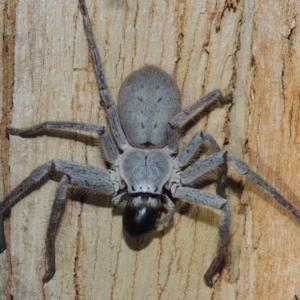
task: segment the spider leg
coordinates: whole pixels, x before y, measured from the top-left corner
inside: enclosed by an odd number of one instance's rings
[[[229,239],[230,214],[230,210],[228,204],[226,204],[223,209],[222,212],[219,222],[219,236],[218,249],[217,254],[213,260],[210,266],[206,272],[204,276],[205,281],[208,286],[211,287],[213,286],[213,282],[212,280],[213,276],[221,270],[225,261],[226,255],[226,250]]]
[[[223,155],[220,148],[212,136],[203,131],[201,131],[194,136],[186,146],[178,155],[176,158],[180,167],[185,167],[197,152],[201,145],[205,145],[215,153],[216,160],[218,163],[223,161],[223,164],[220,164],[221,167],[219,173],[216,190],[217,195],[219,195],[222,200],[226,199],[225,186],[228,168],[227,163],[222,159]],[[226,249],[229,237],[230,215],[230,211],[227,203],[226,202],[222,212],[219,223],[219,241],[217,254],[204,276],[205,281],[208,286],[212,287],[213,283],[212,279],[215,274],[221,270],[226,256]],[[211,159],[208,158],[185,170],[181,176],[181,182],[185,183],[189,183],[205,174],[205,173],[215,169],[216,167],[211,164]],[[210,206],[221,209],[221,207],[212,206],[212,203],[222,203],[217,199],[210,200]],[[178,194],[182,192],[177,188],[176,193]],[[201,201],[207,198],[201,197]],[[183,199],[185,195],[181,195]],[[201,191],[195,190],[199,193]]]
[[[243,175],[250,180],[256,184],[265,192],[278,202],[282,207],[289,211],[296,220],[296,221],[300,223],[300,212],[287,200],[272,186],[268,183],[262,178],[249,168],[247,164],[243,161],[234,155],[230,153],[226,152],[226,154],[225,158],[232,163],[236,170],[242,175]]]
[[[217,143],[212,136],[205,132],[206,131],[201,131],[196,134],[185,147],[181,151],[176,158],[176,160],[178,163],[179,167],[183,167],[187,165],[191,160],[197,152],[200,147],[204,145],[214,152],[220,152],[221,150]],[[217,184],[216,193],[223,198],[226,198],[225,189],[225,183],[227,175],[228,168],[225,162],[220,169]]]
[[[180,173],[180,177],[182,184],[189,184],[199,177],[210,171],[214,170],[221,166],[227,162],[231,162],[232,164],[239,173],[249,179],[260,187],[265,192],[278,202],[284,208],[289,211],[296,220],[300,223],[300,212],[273,187],[262,178],[250,169],[246,163],[234,155],[226,151],[222,151],[213,154],[207,158],[199,162],[193,164]],[[205,275],[205,280],[208,286],[212,286],[212,278],[216,272],[218,272],[222,266],[225,257],[226,245],[228,241],[230,218],[230,214],[228,206],[227,204],[223,210],[220,222],[220,240],[218,248],[218,253]]]
[[[92,29],[90,20],[87,9],[85,0],[79,0],[80,8],[83,19],[83,23],[85,30],[90,50],[93,60],[97,79],[100,91],[100,94],[106,106],[109,122],[111,129],[119,147],[123,150],[125,150],[128,144],[126,137],[120,123],[119,117],[117,113],[116,107],[108,89],[106,79],[104,74],[103,69],[101,58],[97,47]]]
[[[0,204],[0,250],[4,251],[6,247],[6,244],[3,227],[3,219],[9,209],[19,200],[23,198],[31,192],[37,189],[49,179],[59,180],[59,184],[56,193],[49,224],[47,235],[47,256],[49,268],[43,279],[44,282],[50,281],[55,272],[55,249],[54,247],[55,235],[61,211],[66,200],[68,186],[70,185],[89,192],[99,193],[108,195],[112,195],[115,191],[114,185],[110,182],[110,176],[108,172],[92,166],[83,165],[78,163],[59,160],[52,160],[37,168],[8,195]]]
[[[211,104],[218,102],[218,101],[223,104],[231,103],[232,99],[232,95],[230,94],[224,97],[219,90],[214,90],[200,99],[196,102],[178,114],[169,121],[167,130],[168,134],[168,145],[171,150],[177,151],[178,145],[179,135],[178,130],[178,126],[185,122],[190,115],[197,112]]]
[[[55,238],[57,230],[57,225],[60,219],[62,210],[67,199],[67,193],[69,184],[70,185],[78,187],[88,191],[100,193],[109,195],[113,193],[114,190],[112,184],[111,187],[103,185],[103,182],[97,178],[90,178],[84,175],[75,173],[70,173],[63,176],[57,188],[55,198],[52,209],[49,223],[47,232],[46,253],[47,251],[48,268],[43,278],[44,283],[49,281],[54,276],[55,272]]]
[[[93,124],[74,122],[68,122],[53,121],[41,123],[30,127],[21,128],[7,127],[7,133],[11,135],[19,136],[24,138],[31,137],[35,136],[39,134],[44,134],[48,131],[55,130],[65,130],[67,129],[72,130],[80,130],[88,132],[94,132],[98,134],[100,139],[101,144],[107,161],[113,163],[117,159],[118,155],[118,151],[116,146],[108,130],[103,126]]]
[[[163,195],[165,199],[166,203],[165,202],[164,207],[166,210],[167,211],[165,215],[164,215],[160,218],[157,220],[155,225],[158,226],[171,220],[173,217],[176,211],[174,203],[171,200],[167,195]]]
[[[0,218],[0,253],[1,253],[6,249],[7,245],[4,232],[4,220],[2,216]]]
[[[220,148],[214,139],[207,133],[204,131],[199,131],[201,132],[196,133],[186,146],[183,148],[177,156],[176,159],[177,162],[180,167],[184,167],[188,165],[188,164],[192,159],[198,151],[200,147],[204,145],[210,149],[214,152],[218,152],[222,150]]]
[[[179,198],[184,199],[190,202],[211,207],[215,208],[216,209],[223,209],[223,208],[227,202],[226,199],[220,197],[216,195],[200,190],[194,188],[178,186],[176,187],[175,188],[173,192],[171,188],[172,197],[173,195],[175,198]]]
[[[55,239],[57,228],[57,224],[60,218],[62,210],[67,199],[67,194],[69,179],[67,175],[64,175],[60,182],[56,191],[53,207],[51,212],[50,221],[48,226],[46,244],[46,251],[48,264],[48,268],[42,279],[44,283],[49,281],[53,277],[55,273]]]
[[[256,184],[265,192],[278,202],[284,208],[291,212],[291,213],[296,219],[300,224],[300,212],[291,204],[273,187],[262,178],[250,169],[246,163],[234,155],[225,151],[221,151],[213,154],[204,160],[196,163],[192,165],[186,169],[181,173],[181,182],[185,184],[190,183],[205,173],[215,169],[222,165],[227,161],[231,162],[237,171]]]
[[[111,199],[113,205],[116,206],[123,208],[125,208],[125,207],[127,203],[127,201],[123,201],[122,197],[123,198],[126,194],[127,196],[127,192],[124,192],[120,193],[113,197],[112,200]]]
[[[218,209],[222,209],[222,211],[219,223],[219,237],[218,249],[217,254],[210,266],[206,272],[204,278],[207,285],[211,287],[213,286],[212,278],[222,267],[225,260],[226,254],[226,249],[228,242],[229,233],[230,217],[230,211],[226,199],[220,197],[216,195],[211,194],[207,192],[195,189],[188,187],[183,187],[177,186],[172,194],[175,197],[181,198],[193,203],[204,205]]]
[[[229,237],[230,215],[229,207],[225,200],[226,196],[225,191],[225,184],[228,168],[225,160],[224,159],[225,152],[220,150],[220,148],[212,137],[206,133],[200,132],[200,134],[195,136],[195,144],[191,141],[189,144],[195,145],[190,147],[194,152],[197,150],[195,146],[200,145],[203,141],[207,145],[214,151],[220,151],[199,162],[193,164],[182,172],[180,177],[183,184],[188,184],[192,182],[196,179],[221,166],[221,167],[217,183],[216,193],[223,198],[220,198],[225,201],[225,205],[223,208],[219,223],[219,240],[217,254],[205,274],[204,278],[207,285],[212,287],[213,283],[212,279],[214,275],[222,269],[226,256],[226,248],[228,243]],[[183,149],[184,152],[190,153],[189,149]],[[188,154],[184,155],[182,153],[182,157],[187,157]]]
[[[220,166],[226,163],[225,154],[226,156],[226,151],[221,151],[213,154],[207,157],[207,158],[193,164],[180,173],[180,178],[182,183],[185,184],[189,184],[191,183],[200,177],[211,171],[215,170]]]
[[[109,181],[109,176],[108,172],[92,166],[87,166],[82,164],[60,160],[52,160],[38,167],[9,194],[0,204],[0,220],[5,217],[7,213],[10,209],[15,203],[29,194],[33,191],[41,187],[48,179],[58,177],[62,174],[79,174],[81,178],[85,180],[81,185],[92,190],[94,185],[96,187],[96,191],[98,191],[97,186],[102,184],[101,189],[102,193],[107,194],[113,194],[113,185]]]

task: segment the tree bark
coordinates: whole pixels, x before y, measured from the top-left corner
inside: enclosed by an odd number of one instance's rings
[[[206,286],[203,277],[217,250],[219,211],[193,205],[187,212],[181,203],[177,203],[179,211],[169,225],[152,233],[140,242],[133,242],[124,237],[120,212],[113,209],[109,200],[101,197],[83,198],[79,201],[68,200],[58,230],[56,241],[56,273],[49,283],[43,284],[41,280],[46,270],[45,249],[46,232],[57,183],[51,181],[16,204],[5,221],[8,249],[0,255],[0,299],[239,299],[298,299],[300,295],[300,225],[271,198],[230,168],[227,191],[232,217],[230,241],[226,263],[221,275],[215,276],[213,289]],[[108,84],[113,97],[117,101],[118,89],[128,74],[147,64],[157,65],[175,77],[182,94],[182,108],[186,108],[206,93],[218,87],[225,95],[233,91],[234,103],[228,106],[219,106],[201,117],[182,139],[181,148],[198,131],[205,130],[215,137],[220,146],[245,160],[251,168],[279,190],[300,211],[299,171],[300,149],[299,135],[300,41],[300,4],[298,0],[256,1],[185,1],[89,0],[87,3],[94,31],[102,57]],[[5,136],[5,126],[24,127],[50,120],[74,121],[107,125],[105,110],[100,98],[77,1],[0,0],[1,14],[1,34],[0,83],[2,92],[0,100],[1,136],[0,197],[6,195],[36,167],[54,158],[79,162],[106,168],[99,149],[92,144],[92,135],[77,134],[77,139],[64,139],[58,135],[26,139]]]

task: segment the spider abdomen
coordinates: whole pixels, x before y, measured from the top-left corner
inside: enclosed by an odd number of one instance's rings
[[[147,66],[141,68],[129,75],[120,88],[118,103],[118,111],[121,123],[129,142],[133,145],[159,146],[160,147],[166,145],[167,141],[167,127],[168,121],[180,111],[180,95],[179,90],[175,81],[169,74],[157,67],[153,66]]]

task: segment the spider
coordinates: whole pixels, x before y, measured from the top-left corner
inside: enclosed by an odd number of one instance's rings
[[[225,186],[227,174],[227,162],[231,163],[238,172],[258,185],[261,189],[272,197],[286,209],[300,222],[300,212],[263,179],[255,173],[240,159],[233,154],[221,150],[214,138],[204,131],[198,132],[181,151],[178,150],[179,138],[179,126],[185,123],[191,115],[214,103],[227,104],[231,103],[232,95],[223,96],[219,90],[214,90],[181,112],[180,92],[174,79],[164,71],[154,66],[145,66],[130,74],[120,88],[117,109],[108,89],[100,56],[94,38],[85,0],[78,0],[100,90],[100,94],[106,108],[110,130],[100,125],[74,122],[46,122],[27,128],[7,127],[7,133],[25,138],[47,133],[50,130],[78,130],[97,133],[100,141],[105,159],[109,164],[109,170],[100,169],[93,166],[61,160],[52,160],[38,167],[7,196],[0,204],[0,253],[6,249],[3,220],[14,204],[35,189],[39,188],[49,179],[59,181],[57,188],[47,231],[46,252],[48,267],[42,282],[48,282],[55,275],[55,238],[58,222],[68,195],[68,189],[73,187],[81,191],[112,196],[112,205],[123,207],[123,226],[126,233],[133,238],[141,238],[158,226],[169,221],[175,214],[174,198],[181,198],[188,202],[207,206],[221,210],[219,234],[220,238],[216,256],[204,276],[206,284],[212,288],[214,275],[221,270],[225,259],[229,235],[230,213],[225,194]],[[214,171],[217,172],[216,195],[201,190],[195,187],[196,180]],[[198,161],[193,160],[203,147],[213,153],[206,158]]]

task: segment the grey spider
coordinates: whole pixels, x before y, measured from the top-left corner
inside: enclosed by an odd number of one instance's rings
[[[269,184],[255,173],[241,160],[227,151],[222,151],[212,136],[203,131],[197,133],[183,149],[178,152],[179,135],[178,127],[187,121],[192,114],[214,103],[226,104],[231,102],[231,95],[223,97],[220,91],[216,90],[208,94],[186,109],[180,112],[180,94],[177,86],[172,77],[162,70],[154,66],[146,66],[132,73],[121,86],[118,101],[118,111],[108,90],[99,53],[94,38],[86,5],[85,0],[79,0],[85,30],[91,53],[102,99],[106,107],[111,133],[104,126],[74,122],[47,122],[27,128],[20,129],[9,127],[6,132],[11,135],[17,135],[24,138],[46,133],[50,130],[79,130],[97,133],[106,159],[110,166],[109,170],[103,170],[96,167],[60,160],[53,160],[38,167],[7,196],[0,204],[0,253],[6,249],[3,220],[14,204],[50,179],[59,181],[48,227],[46,244],[48,267],[42,282],[47,282],[55,275],[55,238],[58,221],[67,198],[67,192],[70,186],[82,191],[99,193],[112,196],[112,204],[123,207],[123,226],[126,233],[133,238],[142,237],[159,225],[168,222],[176,212],[173,198],[180,198],[192,203],[209,206],[221,210],[219,233],[220,237],[217,254],[204,276],[206,284],[211,287],[213,283],[213,276],[221,270],[226,254],[229,233],[230,213],[224,189],[227,173],[227,162],[231,163],[239,173],[252,181],[284,207],[300,222],[300,213]],[[216,195],[195,188],[193,184],[198,179],[215,170],[218,174]],[[203,146],[214,153],[203,159],[194,163],[193,159]]]

